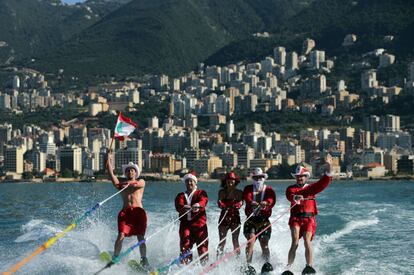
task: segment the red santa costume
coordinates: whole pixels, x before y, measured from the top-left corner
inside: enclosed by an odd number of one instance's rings
[[[312,232],[312,240],[316,230],[317,225],[316,222],[315,217],[318,213],[316,202],[316,195],[324,190],[328,186],[332,179],[332,176],[329,174],[324,174],[320,180],[315,183],[302,185],[296,184],[289,186],[286,190],[286,197],[291,203],[291,207],[296,203],[295,196],[299,195],[303,196],[303,200],[302,200],[291,209],[291,215],[289,221],[289,227],[300,227],[300,232],[299,234],[301,238],[305,232]],[[298,166],[295,173],[291,176],[303,176],[310,177],[310,172],[306,168],[302,166]]]
[[[206,191],[195,188],[190,193],[184,192],[178,194],[175,199],[175,208],[181,216],[191,208],[193,209],[180,219],[180,226],[179,230],[180,242],[180,251],[182,256],[190,251],[194,244],[200,245],[198,248],[198,254],[201,255],[208,251],[208,240],[204,241],[208,238],[207,219],[205,209],[208,202],[208,197]],[[185,175],[183,178],[184,183],[189,179],[193,180],[197,185],[197,179],[195,175],[190,173]],[[182,263],[188,263],[193,259],[191,254],[181,259]]]
[[[266,173],[263,173],[261,168],[257,168],[253,171],[252,176],[262,176],[262,179],[255,181],[252,185],[248,185],[244,188],[243,193],[243,198],[245,202],[245,214],[248,218],[255,210],[256,212],[251,219],[245,222],[243,230],[246,239],[249,239],[251,234],[257,234],[269,225],[270,225],[269,217],[270,217],[272,213],[272,209],[276,203],[276,195],[274,191],[271,186],[266,186],[264,183],[268,176]],[[267,237],[266,238],[270,239],[271,233],[271,227],[270,227],[262,233],[259,238]],[[267,202],[267,205],[264,207],[255,208],[263,202]]]

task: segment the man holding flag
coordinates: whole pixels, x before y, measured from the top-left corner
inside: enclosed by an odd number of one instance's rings
[[[123,207],[118,216],[118,236],[115,242],[114,249],[114,257],[118,256],[122,248],[122,244],[125,237],[136,235],[139,241],[144,241],[147,223],[147,216],[142,203],[145,185],[145,181],[141,179],[138,179],[140,173],[138,165],[137,165],[132,162],[122,166],[124,178],[119,178],[114,175],[112,164],[112,158],[111,150],[113,139],[112,140],[107,158],[107,162],[106,166],[113,184],[118,190],[128,186],[123,193],[121,193],[123,201]],[[115,138],[122,140],[134,131],[137,125],[128,118],[124,116],[120,112],[115,129]],[[139,246],[141,257],[141,261],[140,263],[144,268],[150,266],[146,257],[146,244],[144,242]]]

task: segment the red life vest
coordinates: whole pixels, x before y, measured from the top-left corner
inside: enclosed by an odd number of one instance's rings
[[[317,206],[316,203],[315,196],[322,191],[328,186],[332,179],[332,177],[325,175],[317,182],[312,184],[308,184],[304,186],[300,186],[296,184],[288,187],[286,191],[286,197],[291,203],[291,208],[295,204],[294,197],[296,195],[302,195],[305,199],[291,209],[291,216],[305,217],[310,216],[314,216],[318,214]]]

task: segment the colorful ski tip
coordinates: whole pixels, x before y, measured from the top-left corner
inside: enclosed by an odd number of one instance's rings
[[[110,253],[108,251],[104,251],[99,254],[99,259],[103,262],[108,263],[112,261],[112,257]]]

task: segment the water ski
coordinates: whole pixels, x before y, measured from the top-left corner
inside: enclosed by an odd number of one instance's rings
[[[128,261],[128,266],[132,268],[133,270],[138,272],[141,273],[149,273],[151,270],[152,269],[148,262],[149,261],[145,258],[142,258],[140,262],[134,259]]]
[[[256,273],[256,271],[254,267],[250,265],[249,265],[245,267],[243,271],[243,274],[248,275],[255,275]]]
[[[261,269],[261,274],[266,274],[274,270],[272,265],[268,262],[267,262],[264,264],[263,265]]]
[[[316,274],[316,270],[312,267],[307,265],[303,270],[302,273],[302,275],[311,274]]]
[[[107,263],[111,262],[112,260],[112,256],[108,251],[104,251],[99,254],[99,259],[104,262]]]
[[[294,273],[288,270],[284,271],[281,275],[294,275]]]

